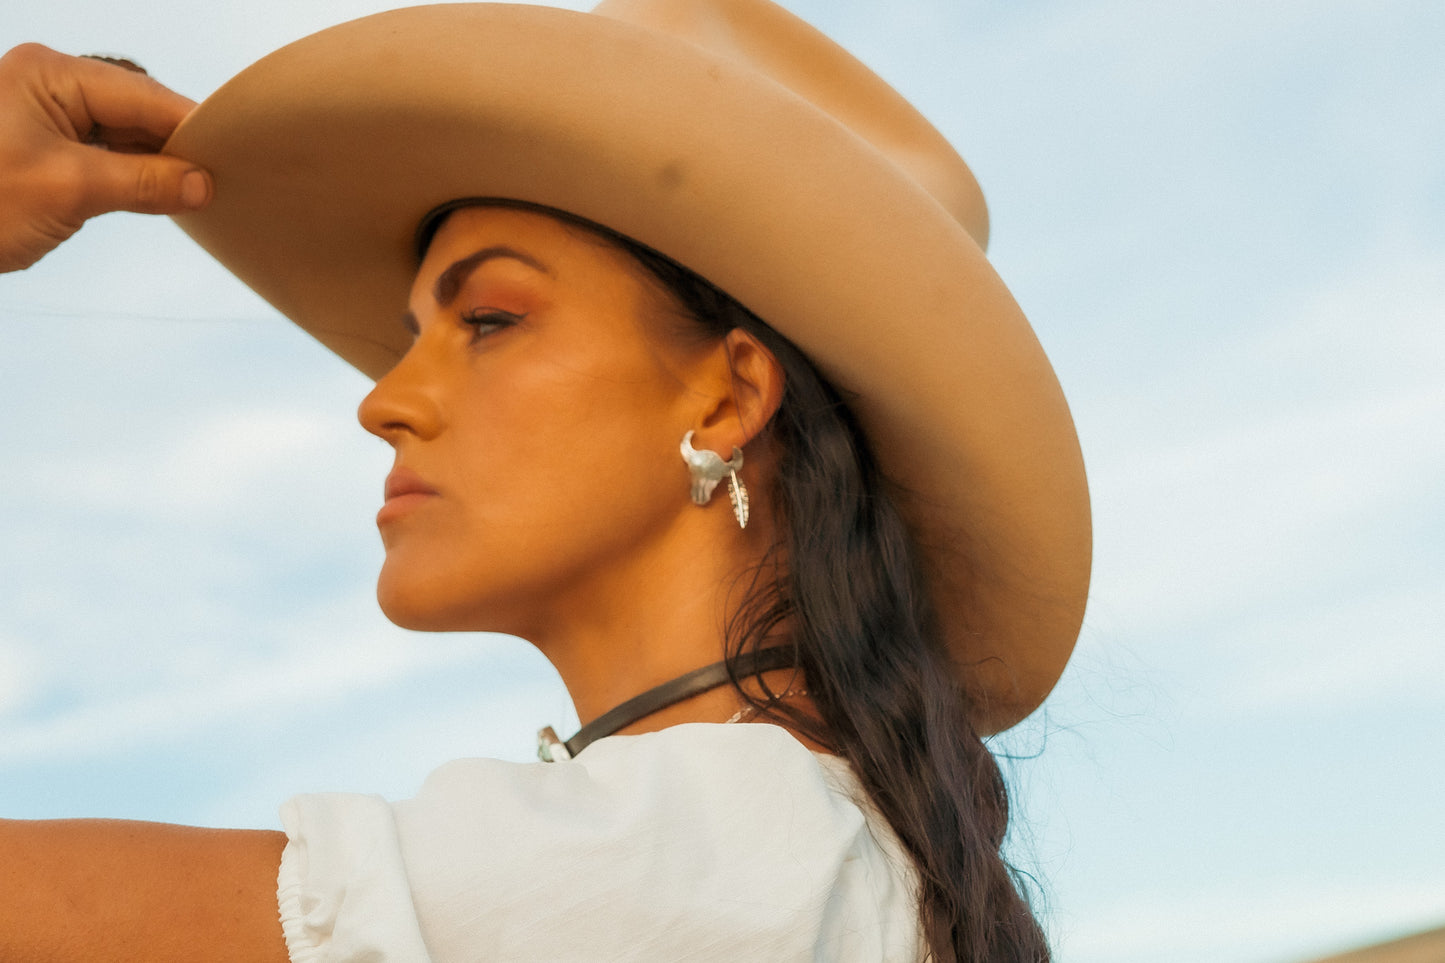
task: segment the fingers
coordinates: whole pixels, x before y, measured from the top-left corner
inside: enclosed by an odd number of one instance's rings
[[[136,211],[143,214],[180,214],[206,207],[215,189],[210,175],[185,160],[153,154],[195,105],[142,74],[93,59],[75,58],[29,42],[0,57],[0,273],[30,265],[74,233],[85,220],[108,211]]]
[[[92,58],[63,58],[78,87],[82,110],[92,126],[145,131],[161,143],[168,138],[174,129],[195,106],[193,101],[169,89],[146,75]]]
[[[77,118],[73,105],[70,112],[73,119],[89,123],[91,141],[111,148],[111,152],[90,151],[81,165],[79,212],[84,219],[113,210],[158,214],[176,214],[206,206],[214,189],[209,175],[190,164],[171,158],[152,155],[196,104],[153,80],[143,72],[96,58],[61,57],[60,62],[74,82],[82,114]]]
[[[52,155],[38,175],[19,177],[13,192],[0,176],[0,273],[27,268],[76,232],[88,218],[107,211],[122,210],[155,214],[177,214],[205,207],[214,191],[209,175],[184,161],[165,156],[112,154],[97,147],[70,143],[65,151]]]
[[[83,219],[105,212],[119,210],[152,214],[177,214],[202,208],[209,202],[214,190],[210,175],[191,164],[173,157],[156,155],[111,153],[91,147],[82,147],[85,155],[80,165],[78,212]]]
[[[0,273],[31,264],[75,232],[86,219],[111,210],[174,215],[206,206],[215,190],[211,176],[188,162],[154,153],[194,106],[191,101],[138,73],[97,60],[65,56],[40,45],[26,44],[0,56]]]

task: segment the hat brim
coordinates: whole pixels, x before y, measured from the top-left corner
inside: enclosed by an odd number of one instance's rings
[[[212,171],[216,198],[206,211],[176,218],[185,231],[270,303],[362,372],[379,378],[404,354],[410,338],[399,321],[416,267],[412,235],[426,212],[456,197],[505,197],[563,210],[614,229],[688,266],[734,296],[802,349],[847,396],[900,496],[902,509],[925,554],[931,589],[950,648],[975,699],[974,725],[986,734],[1008,727],[1038,706],[1063,669],[1081,625],[1091,558],[1090,512],[1081,454],[1064,396],[1031,327],[975,242],[930,195],[857,135],[783,86],[692,44],[601,16],[512,4],[455,4],[394,10],[327,29],[271,54],[226,83],[182,124],[165,149]]]

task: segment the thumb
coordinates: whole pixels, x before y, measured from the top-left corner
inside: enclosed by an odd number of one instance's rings
[[[209,203],[214,193],[214,184],[209,174],[192,164],[173,157],[159,155],[114,153],[87,146],[82,179],[81,213],[84,218],[119,210],[150,214],[177,214],[201,209]]]

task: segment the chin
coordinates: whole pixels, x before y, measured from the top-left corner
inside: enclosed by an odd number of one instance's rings
[[[380,586],[378,586],[377,597],[380,608],[389,621],[401,628],[416,631],[445,631],[446,627],[436,618],[436,614],[425,608],[394,599]]]
[[[413,581],[388,579],[384,571],[378,582],[376,596],[383,614],[394,624],[407,630],[425,632],[471,632],[476,631],[509,632],[492,609],[497,607],[474,597],[460,599],[438,593],[436,582],[417,584]]]
[[[393,624],[408,630],[431,632],[454,631],[465,627],[459,625],[451,606],[440,604],[441,600],[430,597],[423,586],[409,584],[404,580],[388,578],[384,570],[377,583],[376,598],[383,613]]]

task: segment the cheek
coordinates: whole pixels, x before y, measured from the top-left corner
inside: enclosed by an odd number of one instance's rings
[[[497,523],[522,522],[539,528],[539,535],[577,525],[594,528],[610,519],[624,523],[658,501],[657,484],[683,463],[664,425],[667,413],[661,402],[643,392],[594,379],[571,377],[501,401],[491,416],[473,419],[464,470],[470,491],[476,493],[475,507]]]
[[[688,508],[688,478],[672,428],[678,389],[643,358],[597,358],[587,367],[575,356],[554,357],[551,364],[497,364],[473,379],[464,379],[447,398],[446,431],[434,441],[449,495],[442,510],[399,532],[389,547],[378,590],[385,610],[396,621],[413,628],[508,628],[507,623],[566,599],[568,592],[650,548]]]
[[[512,379],[505,384],[493,383],[485,404],[472,403],[460,410],[453,423],[458,480],[465,492],[471,550],[479,554],[507,554],[510,559],[489,558],[489,565],[560,567],[643,536],[663,522],[680,502],[668,493],[686,495],[687,477],[667,424],[672,397],[655,371],[614,361],[603,376],[560,365]]]

